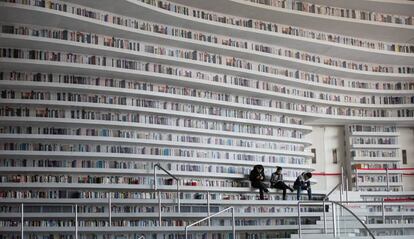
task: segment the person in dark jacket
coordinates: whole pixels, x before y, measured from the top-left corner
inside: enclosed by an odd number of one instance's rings
[[[279,189],[283,190],[283,200],[286,200],[286,192],[288,188],[292,193],[293,191],[293,189],[286,184],[283,179],[282,168],[283,167],[277,167],[276,172],[272,173],[270,181],[272,189],[273,188]]]
[[[300,175],[299,175],[294,183],[293,189],[297,190],[297,200],[301,199],[300,198],[300,195],[302,190],[307,190],[309,200],[313,199],[312,198],[312,194],[310,184],[310,178],[312,178],[312,173],[308,172],[305,173],[305,172]]]
[[[260,193],[260,200],[264,200],[264,192],[268,193],[267,185],[262,182],[265,180],[264,169],[262,165],[255,165],[253,169],[250,173],[249,178],[251,182],[251,186],[254,188],[258,188]]]

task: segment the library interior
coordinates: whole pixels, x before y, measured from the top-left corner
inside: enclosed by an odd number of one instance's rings
[[[0,0],[0,239],[369,239],[414,239],[414,0],[405,0]]]

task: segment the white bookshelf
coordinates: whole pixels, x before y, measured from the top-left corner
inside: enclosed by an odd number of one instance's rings
[[[349,125],[345,126],[348,161],[349,179],[352,183],[352,188],[358,190],[367,191],[399,191],[403,189],[403,185],[402,176],[403,170],[394,170],[394,168],[399,169],[401,160],[399,140],[399,134],[396,129],[396,126],[388,125]]]
[[[253,3],[243,0],[232,0],[228,1],[224,4],[216,0],[211,4],[207,4],[200,0],[195,1],[183,0],[172,0],[180,4],[189,5],[198,8],[207,9],[211,11],[222,12],[231,15],[243,14],[245,16],[255,18],[259,16],[261,20],[273,22],[280,22],[286,24],[290,24],[306,28],[312,28],[316,30],[325,31],[329,28],[332,33],[344,34],[373,39],[382,39],[395,42],[406,42],[410,37],[413,26],[407,25],[369,21],[321,15],[281,8],[271,7],[264,5]],[[140,5],[134,1],[127,1],[130,8],[133,4]],[[402,35],[395,36],[397,32]]]

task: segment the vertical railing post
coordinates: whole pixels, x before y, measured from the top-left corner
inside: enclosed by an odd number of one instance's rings
[[[235,210],[233,206],[231,210],[232,216],[232,227],[233,239],[236,239],[236,235],[235,224],[235,213],[234,209]]]
[[[179,186],[179,182],[180,181],[176,180],[177,186],[177,201],[178,199],[177,203],[178,209],[178,213],[182,212],[181,211],[181,204],[180,193]]]
[[[74,205],[75,213],[75,239],[78,239],[78,209],[77,204]]]
[[[383,224],[385,224],[385,211],[384,198],[382,198],[381,206],[382,208],[382,216]]]
[[[301,237],[301,218],[300,207],[300,203],[299,201],[297,205],[298,215],[298,233],[300,239]]]
[[[159,211],[158,209],[159,215],[158,215],[159,217],[159,225],[161,228],[162,224],[162,212],[161,197],[161,191],[158,191],[158,205]]]
[[[389,184],[389,173],[388,168],[385,168],[386,172],[386,181],[387,191],[390,191]]]
[[[326,216],[326,203],[324,199],[323,201],[323,222],[324,230],[324,234],[327,234],[326,221],[327,223]]]
[[[340,192],[340,202],[342,205],[343,198],[344,182],[343,184],[344,179],[343,181],[344,175],[344,170],[342,166],[341,168],[341,172],[340,187],[339,194]],[[341,206],[340,210],[340,214],[341,216],[343,215],[343,211]]]
[[[108,192],[108,215],[109,227],[111,227],[112,223],[112,198],[111,200],[112,193],[110,192]]]
[[[332,203],[331,206],[332,204],[332,214],[333,230],[333,236],[336,237],[336,212],[335,212],[336,210],[334,206],[336,204]]]
[[[24,239],[24,205],[22,202],[21,207],[21,239]]]
[[[210,206],[210,193],[211,192],[207,191],[206,200],[207,198],[207,216],[210,216],[211,211]],[[211,221],[209,217],[208,222],[208,226],[210,227],[211,225]]]
[[[153,168],[154,174],[153,172],[154,176],[154,190],[157,190],[157,178],[156,167],[158,166],[154,165],[154,170]]]
[[[346,177],[345,182],[345,187],[346,201],[349,202],[348,191],[348,180]]]
[[[355,183],[356,191],[359,191],[358,184],[358,170],[356,167],[355,172]]]

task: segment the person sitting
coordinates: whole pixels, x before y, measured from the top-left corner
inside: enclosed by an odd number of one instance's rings
[[[293,189],[286,184],[283,180],[282,167],[277,167],[276,172],[272,173],[270,181],[272,189],[273,188],[279,189],[283,190],[283,200],[286,200],[286,192],[288,188],[292,193],[293,191]]]
[[[310,183],[310,178],[312,178],[312,173],[308,172],[305,172],[300,175],[299,175],[294,183],[293,189],[297,190],[297,200],[301,199],[300,198],[300,195],[302,190],[307,190],[309,200],[313,199],[312,198],[312,195]]]
[[[264,169],[262,165],[255,165],[253,169],[250,173],[249,178],[251,182],[251,186],[254,188],[258,188],[259,190],[260,196],[260,200],[264,200],[264,192],[268,193],[267,185],[262,182],[265,180]]]

